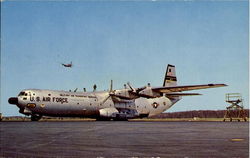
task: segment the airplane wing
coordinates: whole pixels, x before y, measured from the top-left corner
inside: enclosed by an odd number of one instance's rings
[[[179,92],[186,91],[194,90],[205,89],[210,88],[223,87],[228,85],[224,84],[207,84],[205,85],[195,85],[179,86],[163,87],[152,88],[153,91],[163,93]]]

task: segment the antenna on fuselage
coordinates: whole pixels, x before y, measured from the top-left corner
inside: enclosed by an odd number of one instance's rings
[[[113,80],[111,80],[110,89],[109,91],[111,92],[113,89]]]
[[[95,92],[97,88],[97,85],[95,83],[93,87],[93,92]]]

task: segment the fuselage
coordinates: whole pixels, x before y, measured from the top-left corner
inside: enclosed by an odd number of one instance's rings
[[[159,114],[171,107],[177,100],[171,100],[165,96],[154,98],[149,99],[141,97],[131,100],[114,101],[114,99],[109,98],[109,92],[105,91],[95,92],[72,92],[66,91],[46,90],[32,89],[28,89],[20,92],[17,98],[10,98],[9,102],[12,104],[16,104],[20,109],[20,113],[27,115],[34,115],[49,116],[66,117],[70,116],[73,117],[88,117],[92,118],[105,117],[115,118],[116,117],[135,118],[140,117],[151,116]]]
[[[124,89],[112,90],[112,79],[111,82],[109,91],[96,91],[96,85],[94,85],[94,92],[75,92],[78,90],[72,91],[45,90],[37,89],[28,89],[21,91],[17,97],[12,97],[8,100],[10,104],[15,104],[20,108],[19,112],[26,115],[31,115],[31,121],[38,121],[43,116],[70,117],[86,117],[95,118],[98,120],[125,120],[133,118],[139,118],[157,115],[167,110],[174,104],[181,99],[182,96],[190,96],[201,95],[198,93],[181,93],[185,91],[228,86],[225,84],[215,84],[191,85],[177,86],[177,79],[175,71],[175,66],[168,64],[166,71],[162,87],[151,87],[149,83],[146,87],[134,88],[128,83],[124,87]]]

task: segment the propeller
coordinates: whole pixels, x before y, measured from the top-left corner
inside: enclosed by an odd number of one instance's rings
[[[128,81],[127,84],[132,91],[132,92],[136,93],[136,89],[132,87],[130,83]]]
[[[110,88],[108,94],[108,95],[102,102],[103,105],[111,96],[115,96],[122,99],[122,98],[125,99],[134,99],[140,97],[148,97],[144,95],[139,93],[141,91],[147,87],[145,86],[140,88],[136,88],[132,87],[130,83],[128,81],[127,84],[129,88],[128,91],[132,96],[130,96],[131,98],[124,96],[125,97],[121,96],[115,94],[116,90],[113,90],[113,80],[111,80]],[[127,88],[124,85],[125,89]]]
[[[128,82],[127,84],[131,90],[130,93],[133,93],[135,95],[140,96],[139,92],[145,89],[146,88],[148,87],[145,86],[140,88],[136,88],[136,89],[132,87],[130,83]]]
[[[149,96],[139,93],[146,88],[147,88],[147,86],[142,87],[140,88],[136,88],[136,89],[132,87],[130,83],[128,82],[127,84],[131,90],[131,91],[128,92],[138,97],[143,97],[148,98]],[[150,84],[148,84],[148,88],[149,86],[150,88]]]
[[[111,96],[111,95],[115,93],[115,90],[113,90],[113,80],[111,80],[110,87],[108,95],[102,102],[103,105]]]
[[[73,91],[76,92],[77,92],[78,88],[77,88]]]

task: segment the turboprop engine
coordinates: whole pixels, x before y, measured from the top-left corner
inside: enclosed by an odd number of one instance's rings
[[[114,105],[117,107],[113,107],[101,109],[99,110],[99,114],[100,118],[109,119],[122,120],[126,120],[131,118],[138,117],[139,115],[137,111],[135,110],[137,109],[129,108],[131,109],[123,107],[119,107],[119,105]]]
[[[154,98],[162,96],[160,95],[162,94],[153,91],[151,87],[146,87],[146,88],[142,90],[138,93],[140,97],[150,98]]]
[[[138,94],[137,96],[135,92],[134,94],[130,89],[124,89],[120,90],[117,90],[112,94],[111,95],[118,97],[121,99],[129,99],[129,100],[138,98]]]
[[[161,93],[153,91],[151,86],[150,85],[149,83],[148,86],[146,86],[139,88],[136,89],[131,86],[130,83],[127,83],[127,85],[128,85],[130,89],[126,89],[116,90],[110,92],[110,96],[117,97],[121,99],[129,99],[127,100],[135,99],[141,97],[148,98],[152,98],[161,97],[162,95]]]
[[[120,113],[119,112],[116,108],[112,107],[111,108],[107,108],[101,109],[99,111],[100,116],[103,117],[110,118],[108,117],[113,117],[113,118],[117,116],[115,115]]]

